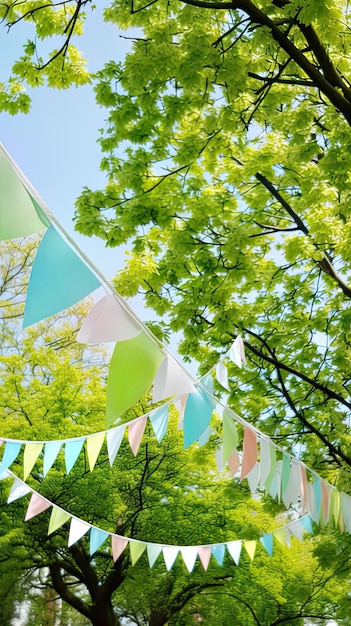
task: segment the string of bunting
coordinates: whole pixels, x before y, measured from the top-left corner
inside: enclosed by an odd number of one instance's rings
[[[0,475],[0,479],[13,478],[13,483],[7,501],[8,505],[26,495],[31,494],[25,517],[25,522],[51,508],[48,530],[49,535],[60,529],[65,523],[70,523],[68,542],[68,548],[89,533],[89,550],[91,555],[98,551],[106,541],[110,539],[112,557],[115,562],[129,545],[131,562],[133,566],[146,550],[149,566],[153,567],[158,557],[162,553],[167,571],[171,569],[178,555],[180,553],[190,574],[198,557],[205,571],[208,567],[212,556],[219,566],[223,566],[226,550],[238,566],[243,546],[252,562],[257,548],[257,540],[236,540],[217,543],[197,545],[174,545],[143,541],[106,531],[71,514],[42,496],[8,470]],[[313,534],[312,518],[308,515],[304,515],[270,532],[264,534],[258,539],[269,555],[273,556],[274,539],[283,546],[290,547],[290,540],[292,536],[302,541],[306,532]]]

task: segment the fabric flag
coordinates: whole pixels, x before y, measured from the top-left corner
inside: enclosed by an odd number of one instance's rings
[[[269,555],[270,556],[272,556],[273,552],[273,537],[272,533],[265,533],[264,535],[260,537],[260,541],[265,549]]]
[[[273,535],[281,545],[286,546],[288,545],[288,540],[287,529],[284,527],[274,530]]]
[[[321,507],[322,499],[322,495],[321,480],[318,475],[314,475],[314,478],[313,485],[315,497],[316,515],[316,520],[317,524],[320,520]]]
[[[67,521],[72,517],[65,511],[53,505],[52,509],[49,523],[48,534],[49,535],[56,531],[59,528]]]
[[[252,469],[247,475],[246,478],[247,478],[251,494],[254,496],[256,492],[258,486],[259,480],[260,465],[257,461],[255,465]]]
[[[240,457],[238,452],[234,451],[231,455],[228,460],[228,465],[231,475],[234,477],[238,471],[240,467]]]
[[[291,466],[290,462],[290,458],[287,454],[283,453],[282,464],[281,488],[281,492],[283,496],[287,488],[289,482]]]
[[[331,487],[323,480],[321,480],[322,503],[321,515],[321,519],[324,525],[329,521],[330,511],[329,513],[330,505],[330,493]]]
[[[282,461],[280,460],[276,462],[275,471],[270,485],[269,492],[269,493],[273,499],[277,498],[279,503],[281,500],[281,481],[282,465]]]
[[[198,549],[198,554],[204,570],[207,571],[211,556],[211,546],[199,546]]]
[[[211,420],[214,407],[214,404],[210,397],[202,389],[198,388],[195,393],[188,394],[184,414],[183,424],[184,436],[184,449],[188,448],[193,443],[198,440],[207,428]]]
[[[247,553],[251,561],[253,560],[256,548],[256,544],[257,544],[256,540],[246,540],[243,542]]]
[[[124,435],[125,429],[125,424],[119,427],[109,431],[106,434],[108,454],[110,463],[111,467],[112,466],[121,444]]]
[[[14,462],[18,455],[20,451],[21,447],[21,442],[17,442],[7,441],[5,447],[2,460],[0,464],[0,473],[9,468],[10,465]]]
[[[301,466],[300,462],[296,461],[295,459],[291,459],[291,465],[289,479],[285,492],[282,496],[282,500],[287,510],[292,503],[294,506],[298,504],[300,494],[301,476]]]
[[[117,343],[111,359],[107,382],[106,417],[107,427],[110,427],[116,419],[132,406],[147,392],[151,385],[157,370],[163,358],[163,354],[159,347],[143,332],[129,340]]]
[[[216,366],[216,378],[219,384],[225,389],[230,392],[230,388],[228,380],[228,371],[227,367],[223,361],[219,361]]]
[[[122,341],[131,339],[138,335],[142,331],[142,327],[122,305],[114,295],[107,294],[93,306],[84,320],[77,336],[77,341],[83,343],[101,343]]]
[[[146,543],[140,541],[134,540],[129,540],[129,545],[132,567],[137,562],[145,550],[146,548]]]
[[[265,492],[268,493],[270,490],[271,485],[275,475],[277,463],[276,452],[275,446],[270,441],[269,443],[269,456],[270,454],[269,463],[269,471],[266,479],[264,483]]]
[[[33,492],[28,506],[25,518],[25,522],[43,512],[51,506],[52,506],[51,502],[34,492]]]
[[[166,355],[161,364],[156,374],[153,387],[153,394],[152,401],[155,403],[168,398],[183,395],[189,393],[194,392],[194,383],[191,377],[171,355]]]
[[[211,435],[215,432],[213,428],[209,427],[206,428],[206,429],[200,437],[199,436],[198,443],[199,447],[201,447],[207,444]]]
[[[288,530],[290,531],[292,535],[296,537],[299,541],[303,541],[304,530],[305,530],[300,520],[295,520],[297,521],[292,522],[287,525]]]
[[[29,493],[31,492],[31,490],[27,485],[17,478],[15,478],[11,488],[11,490],[7,500],[8,505],[9,504]]]
[[[227,542],[227,548],[229,553],[233,559],[236,565],[239,565],[239,561],[242,547],[242,541],[240,540],[236,540],[231,542]]]
[[[69,547],[81,539],[90,529],[90,525],[82,520],[72,517],[70,527],[68,543],[68,547]]]
[[[66,473],[69,474],[75,463],[83,447],[85,440],[85,438],[67,441],[65,445],[65,455]]]
[[[305,513],[308,509],[308,483],[306,467],[304,464],[301,464],[301,481],[300,485],[301,501],[302,512]]]
[[[257,439],[256,432],[250,428],[246,426],[244,431],[243,450],[242,462],[241,475],[241,480],[243,480],[253,468],[257,461],[258,452],[257,447]]]
[[[340,514],[340,505],[341,503],[340,494],[336,489],[332,489],[330,495],[331,500],[330,507],[331,515],[332,515],[334,519],[334,523],[336,527],[338,526]]]
[[[217,544],[212,546],[211,551],[212,554],[220,567],[222,567],[224,559],[225,553],[225,544]]]
[[[93,471],[96,462],[101,449],[104,442],[105,436],[105,432],[101,433],[98,433],[94,435],[86,437],[86,448],[90,471]]]
[[[132,451],[134,456],[136,456],[138,452],[140,444],[145,430],[147,419],[145,415],[143,418],[135,420],[128,425],[128,440]]]
[[[311,515],[305,515],[304,517],[300,518],[300,522],[303,526],[305,529],[305,530],[311,534],[313,534],[313,530],[312,519],[310,516]]]
[[[191,573],[194,567],[198,553],[198,550],[196,546],[183,546],[185,547],[181,547],[180,551],[185,564],[189,573]]]
[[[43,443],[27,443],[24,448],[23,465],[23,471],[24,481],[26,480],[30,473],[33,467],[43,448]]]
[[[43,472],[45,477],[55,461],[61,449],[62,445],[62,441],[49,441],[45,443],[44,452]]]
[[[108,537],[109,533],[100,529],[96,527],[91,527],[90,534],[90,555],[93,555],[100,547],[105,541]]]
[[[116,562],[117,560],[122,554],[128,544],[128,539],[125,538],[121,536],[116,535],[112,535],[111,540],[112,553],[113,561]]]
[[[38,214],[31,197],[20,180],[6,155],[0,145],[0,240],[6,240],[20,238],[41,231],[45,227]]]
[[[100,286],[100,282],[76,253],[64,240],[52,225],[46,232],[43,237],[34,260],[28,286],[24,315],[23,327],[27,327],[56,313],[68,308],[82,299]]]
[[[241,336],[238,335],[232,345],[228,352],[228,355],[232,362],[236,364],[239,368],[246,364],[245,350],[244,343]]]
[[[175,546],[164,546],[162,549],[164,559],[167,571],[169,571],[172,567],[177,557],[179,551],[179,547]]]
[[[233,418],[230,412],[226,408],[223,413],[223,463],[225,464],[228,460],[232,453],[237,447],[238,443],[238,435],[236,426]]]
[[[351,533],[351,497],[345,493],[341,493],[341,512],[345,527],[348,533]]]
[[[155,411],[152,412],[149,416],[157,441],[160,443],[165,435],[167,431],[168,426],[169,410],[169,405],[161,407]]]
[[[162,546],[158,544],[147,543],[147,554],[150,568],[152,568],[162,550]]]
[[[269,439],[260,435],[260,488],[264,489],[266,481],[269,475],[271,466],[270,441]]]

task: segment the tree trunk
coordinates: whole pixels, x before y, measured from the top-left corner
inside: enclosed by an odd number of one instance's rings
[[[104,601],[102,602],[98,602],[92,607],[91,614],[91,620],[92,626],[120,626],[120,621],[113,609],[112,605],[110,601]]]
[[[167,626],[168,620],[168,615],[167,617],[164,613],[157,611],[151,611],[149,626]]]

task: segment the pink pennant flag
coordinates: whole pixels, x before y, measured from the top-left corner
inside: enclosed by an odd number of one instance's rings
[[[129,424],[128,429],[128,440],[132,451],[135,457],[137,455],[141,441],[143,435],[146,427],[147,418],[146,416],[141,419],[139,419]]]
[[[29,503],[25,518],[25,522],[41,513],[47,509],[51,506],[51,502],[34,492],[33,492]]]
[[[211,556],[211,546],[199,546],[198,550],[198,554],[201,561],[203,567],[205,571],[207,571]]]
[[[248,427],[245,427],[244,436],[243,447],[243,451],[241,473],[241,481],[245,478],[254,467],[257,461],[258,452],[257,443],[257,436],[255,431]]]
[[[238,453],[235,449],[228,459],[228,464],[230,472],[233,477],[235,476],[240,466],[240,458]]]
[[[330,486],[323,480],[321,480],[322,504],[323,519],[324,523],[327,523],[329,519],[329,515],[330,493]]]
[[[306,513],[308,510],[308,483],[306,467],[304,464],[301,464],[301,481],[300,485],[301,499],[302,513]]]
[[[128,539],[118,535],[112,535],[111,540],[112,551],[113,561],[116,562],[117,560],[121,555],[126,547],[128,543]]]

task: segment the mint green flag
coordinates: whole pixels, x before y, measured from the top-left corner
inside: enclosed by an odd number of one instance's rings
[[[223,413],[223,463],[226,463],[233,451],[237,448],[238,442],[238,435],[235,423],[233,418],[231,414],[225,409]]]
[[[23,327],[29,326],[69,307],[76,303],[100,286],[100,282],[72,248],[68,245],[52,225],[45,233],[43,237],[34,260],[29,282],[25,307]]]
[[[25,188],[6,155],[0,148],[0,240],[14,239],[26,236],[43,230],[45,226],[45,220],[42,212],[38,206],[39,215],[37,209],[36,204]]]
[[[106,423],[107,427],[111,426],[117,418],[137,402],[148,390],[152,383],[158,368],[163,360],[164,356],[161,349],[143,332],[131,339],[119,342],[116,345],[111,359],[107,382],[106,411]]]

